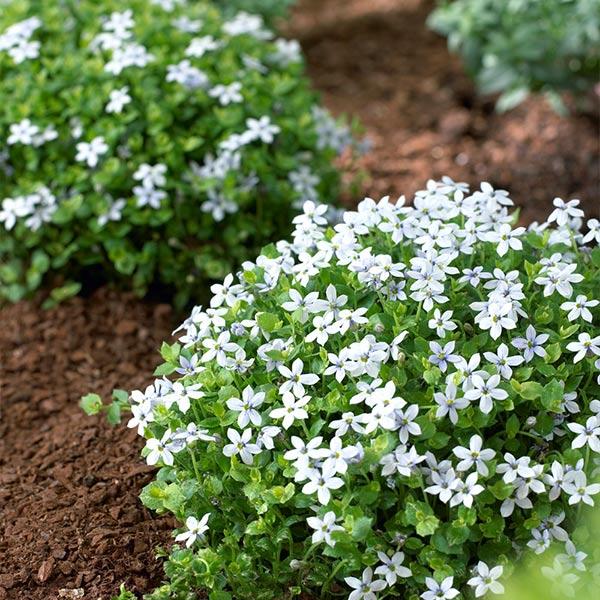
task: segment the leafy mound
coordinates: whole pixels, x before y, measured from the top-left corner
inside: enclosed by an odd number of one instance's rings
[[[0,260],[0,297],[15,301],[44,284],[56,285],[52,298],[59,300],[78,291],[81,280],[101,276],[144,292],[156,281],[179,290],[178,303],[184,302],[193,290],[196,297],[207,279],[220,279],[271,240],[288,231],[295,204],[309,198],[334,197],[339,178],[331,160],[350,142],[347,128],[340,128],[319,106],[304,77],[302,57],[297,42],[274,38],[258,16],[242,12],[225,19],[209,2],[118,0],[67,2],[60,0],[23,0],[3,7],[0,17],[0,98],[5,106],[0,117]]]
[[[501,2],[494,0],[444,0],[429,19],[430,26],[447,37],[450,49],[459,53],[483,93],[502,92],[497,105],[500,110],[507,110],[519,104],[531,93],[542,93],[556,110],[565,112],[560,93],[568,91],[582,96],[597,83],[600,66],[600,4],[595,0],[508,0]]]
[[[319,598],[334,598],[347,589],[350,600],[396,597],[430,600],[501,592],[512,561],[526,551],[544,552],[554,541],[563,545],[562,574],[589,562],[574,550],[587,534],[586,528],[576,529],[577,515],[600,490],[592,458],[600,452],[600,343],[598,290],[600,249],[585,246],[600,241],[600,223],[592,218],[584,235],[578,201],[557,200],[547,224],[513,228],[508,193],[485,184],[471,195],[467,185],[445,178],[415,195],[414,206],[367,198],[332,229],[326,229],[325,207],[307,201],[291,241],[267,248],[255,263],[245,263],[237,281],[231,275],[214,288],[209,308],[196,307],[179,329],[180,342],[162,347],[163,363],[153,386],[131,393],[131,426],[148,439],[144,453],[149,464],[160,466],[156,480],[144,489],[141,500],[153,510],[172,512],[183,524],[165,571],[171,580],[151,596],[152,600],[189,599],[198,588],[212,590],[211,598],[276,599],[306,591]],[[127,403],[127,394],[117,392],[116,411]]]

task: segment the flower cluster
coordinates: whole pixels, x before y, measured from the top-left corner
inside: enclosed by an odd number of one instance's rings
[[[297,42],[275,38],[259,16],[241,12],[224,18],[209,2],[135,0],[67,3],[56,0],[40,3],[27,0],[4,7],[0,16],[0,96],[6,100],[0,124],[0,297],[16,300],[33,291],[41,282],[64,285],[53,292],[56,300],[76,291],[86,269],[131,286],[142,294],[154,280],[182,291],[182,301],[209,279],[219,279],[287,229],[302,200],[335,196],[339,177],[331,161],[352,142],[348,128],[336,122],[320,108],[303,75],[302,56]]]
[[[177,331],[179,342],[162,347],[164,361],[152,386],[132,393],[130,426],[147,438],[145,454],[148,464],[162,466],[157,480],[145,488],[141,498],[151,509],[172,511],[186,525],[178,536],[189,547],[173,550],[167,570],[173,581],[153,594],[152,599],[185,598],[184,590],[202,587],[238,598],[281,598],[286,590],[304,590],[328,599],[346,585],[350,600],[401,597],[429,600],[501,594],[513,559],[525,552],[544,553],[554,541],[575,556],[578,540],[576,518],[582,507],[596,503],[600,492],[600,337],[597,286],[600,270],[600,248],[591,248],[576,201],[555,200],[556,209],[546,223],[513,229],[509,194],[485,184],[471,194],[467,185],[446,178],[417,193],[413,202],[365,199],[332,228],[326,227],[325,207],[306,201],[292,238],[267,248],[257,260],[213,287],[209,307],[197,307]],[[581,569],[592,567],[580,556]]]

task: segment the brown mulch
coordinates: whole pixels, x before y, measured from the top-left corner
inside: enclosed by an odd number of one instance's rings
[[[154,559],[156,545],[169,543],[174,522],[167,517],[157,517],[144,509],[138,499],[139,490],[153,478],[139,457],[140,443],[135,433],[123,426],[113,429],[101,419],[84,417],[78,406],[79,396],[93,390],[107,397],[113,387],[129,389],[145,387],[158,360],[157,348],[169,335],[174,320],[167,306],[137,301],[128,295],[101,290],[90,297],[74,299],[51,311],[42,311],[36,301],[0,309],[0,588],[0,600],[52,600],[77,596],[64,591],[83,589],[85,600],[108,600],[123,581],[135,592],[149,592],[162,578],[162,566]],[[445,40],[427,30],[424,23],[433,3],[421,0],[301,0],[288,31],[300,39],[308,58],[309,73],[331,111],[359,116],[374,147],[359,163],[370,175],[361,188],[371,196],[411,194],[431,178],[446,174],[474,185],[483,179],[508,190],[523,209],[523,221],[544,218],[554,197],[580,197],[591,216],[600,214],[600,149],[597,114],[559,118],[541,99],[531,99],[517,109],[501,116],[494,112],[492,100],[478,97],[456,58],[448,55]]]
[[[504,114],[495,113],[493,99],[478,96],[471,81],[464,72],[458,58],[448,54],[445,39],[427,29],[425,21],[434,3],[428,0],[301,0],[287,33],[299,39],[307,56],[309,74],[316,88],[323,93],[325,104],[336,114],[344,113],[359,117],[373,146],[372,150],[359,164],[371,175],[362,187],[362,192],[376,198],[389,193],[393,198],[405,193],[408,199],[430,179],[447,175],[476,187],[481,180],[507,190],[522,209],[522,221],[544,220],[549,213],[554,197],[580,198],[588,216],[600,216],[600,137],[598,99],[595,113],[564,118],[559,116],[540,98],[532,98],[516,109]]]
[[[145,304],[127,295],[101,290],[88,299],[76,298],[53,310],[43,312],[35,302],[23,302],[0,311],[0,600],[51,600],[62,598],[60,590],[83,589],[87,600],[108,600],[123,581],[134,591],[147,592],[162,579],[162,566],[155,558],[155,546],[168,543],[174,524],[169,518],[155,516],[143,508],[138,498],[141,488],[151,480],[152,472],[139,457],[140,444],[134,431],[121,426],[116,429],[108,425],[103,418],[85,416],[77,404],[81,395],[93,390],[107,397],[114,387],[134,388],[147,385],[160,358],[156,352],[173,327],[169,306]]]

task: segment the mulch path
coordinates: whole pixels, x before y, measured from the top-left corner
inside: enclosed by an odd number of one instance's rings
[[[155,559],[155,546],[169,542],[174,523],[168,518],[155,516],[141,506],[138,496],[142,487],[152,479],[152,471],[139,458],[140,444],[134,431],[122,427],[112,428],[101,418],[86,417],[78,406],[79,396],[93,390],[107,397],[114,387],[134,388],[147,385],[154,367],[161,361],[156,351],[173,327],[169,306],[144,304],[127,295],[101,290],[88,298],[76,298],[50,311],[41,310],[36,302],[23,302],[0,311],[0,541],[0,600],[51,600],[78,596],[72,590],[83,589],[88,600],[108,600],[123,581],[134,590],[147,591],[162,579],[162,567]]]
[[[122,582],[140,594],[153,588],[162,579],[162,566],[154,559],[156,545],[169,543],[173,522],[145,511],[138,499],[140,488],[151,480],[152,473],[139,458],[140,443],[135,434],[123,426],[113,429],[101,419],[84,417],[78,406],[79,396],[93,390],[107,397],[113,387],[132,389],[146,386],[159,359],[157,349],[169,335],[175,320],[167,306],[141,302],[125,294],[101,290],[90,297],[73,299],[53,310],[43,311],[35,300],[0,309],[0,565],[0,600],[49,600],[78,597],[80,588],[86,600],[109,600]],[[541,100],[533,99],[506,115],[495,114],[492,101],[478,97],[456,58],[448,56],[445,41],[423,26],[432,3],[418,0],[302,0],[288,29],[300,39],[307,54],[310,75],[332,112],[359,116],[373,145],[372,152],[360,161],[359,168],[371,173],[361,188],[371,196],[411,194],[430,178],[445,174],[475,184],[484,179],[509,190],[522,209],[523,222],[546,217],[553,197],[580,197],[590,216],[600,214],[598,117],[580,115],[563,120]]]

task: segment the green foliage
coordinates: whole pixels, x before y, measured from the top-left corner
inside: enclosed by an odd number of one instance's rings
[[[176,302],[183,305],[193,292],[197,298],[209,280],[220,279],[265,244],[289,230],[295,202],[309,198],[335,198],[339,177],[331,161],[349,140],[348,129],[339,127],[318,105],[305,77],[299,45],[275,38],[258,16],[234,15],[224,18],[211,2],[172,3],[144,0],[25,0],[7,4],[0,13],[0,99],[4,105],[0,117],[0,298],[15,301],[46,285],[53,288],[48,303],[57,303],[79,292],[82,282],[102,278],[144,294],[155,281],[178,292]],[[126,95],[122,105],[112,100],[122,92]]]
[[[519,104],[531,93],[542,93],[557,111],[564,112],[561,94],[566,91],[583,94],[592,88],[598,80],[600,68],[600,3],[595,0],[443,0],[430,17],[429,24],[433,29],[446,36],[451,50],[460,53],[469,72],[475,79],[482,93],[501,93],[496,107],[501,111],[508,110]]]

